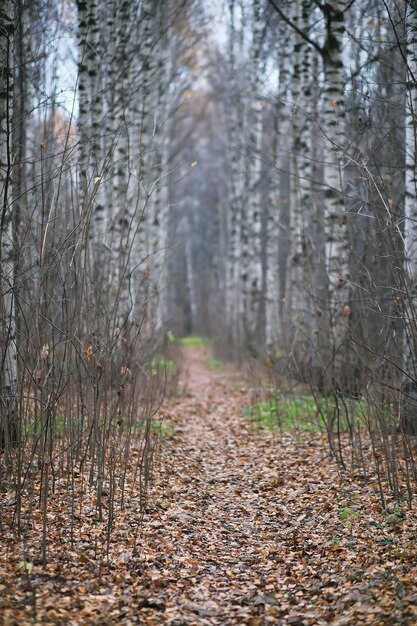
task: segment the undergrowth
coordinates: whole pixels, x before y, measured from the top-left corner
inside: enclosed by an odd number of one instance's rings
[[[261,427],[265,427],[275,430],[285,431],[296,429],[313,433],[325,430],[329,423],[341,430],[347,429],[352,420],[356,421],[366,416],[367,406],[366,400],[356,400],[342,407],[337,406],[334,398],[317,398],[307,395],[300,395],[293,398],[285,398],[279,397],[255,404],[245,409],[245,415],[249,415],[251,420]]]
[[[177,366],[175,362],[171,360],[161,357],[157,357],[159,358],[152,359],[149,364],[150,370],[152,376],[156,376],[162,372],[168,375],[177,374]]]
[[[176,433],[176,429],[169,425],[161,421],[155,420],[151,421],[150,429],[152,433],[163,438],[170,439],[174,437]]]
[[[133,420],[127,417],[120,417],[115,425],[119,431],[125,431],[127,428],[132,435],[138,435],[142,433],[148,428],[151,433],[158,435],[164,438],[172,438],[176,433],[175,429],[165,423],[152,418],[141,420]],[[26,423],[23,432],[23,440],[36,435],[40,435],[45,432],[47,428],[52,428],[55,435],[61,436],[65,436],[69,434],[72,425],[62,416],[57,416],[52,425],[46,424],[40,419],[36,420],[31,423]],[[104,419],[97,422],[104,423]]]
[[[210,358],[209,360],[208,358],[207,364],[210,370],[215,371],[221,370],[222,369],[224,364],[223,363],[221,360],[214,358]]]

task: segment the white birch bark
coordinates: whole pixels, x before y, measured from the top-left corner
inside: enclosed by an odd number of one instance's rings
[[[131,322],[131,314],[134,307],[136,287],[134,280],[134,268],[135,262],[133,245],[135,230],[134,218],[138,208],[134,192],[137,187],[132,178],[132,169],[129,152],[131,144],[130,139],[131,122],[130,105],[134,84],[130,83],[130,66],[133,56],[132,52],[131,25],[135,17],[129,0],[124,0],[118,4],[115,34],[116,47],[114,57],[114,61],[117,71],[114,84],[116,113],[115,118],[116,134],[114,138],[114,175],[113,184],[114,204],[111,225],[114,285],[118,287],[115,302],[115,323],[121,331],[128,333]]]
[[[152,317],[155,330],[161,328],[165,316],[166,282],[165,254],[167,238],[168,204],[169,199],[168,188],[168,170],[170,127],[170,98],[171,94],[170,85],[172,74],[172,60],[173,56],[170,47],[173,35],[172,22],[172,7],[170,2],[166,1],[158,6],[156,25],[159,32],[155,50],[156,62],[156,80],[154,116],[154,146],[155,166],[153,170],[154,180],[153,186],[154,190],[150,208],[151,212],[149,218],[149,236],[151,244],[151,256],[150,261],[152,265],[151,274]]]
[[[118,104],[115,97],[115,90],[117,79],[117,5],[116,0],[107,0],[103,22],[103,39],[107,44],[104,54],[103,62],[106,68],[103,84],[104,90],[104,101],[103,105],[105,110],[103,129],[103,154],[105,161],[105,167],[103,171],[103,179],[99,185],[106,198],[106,207],[103,212],[103,224],[98,223],[100,216],[98,210],[96,214],[97,224],[96,231],[100,232],[102,226],[105,232],[110,226],[112,218],[112,208],[116,206],[115,191],[116,164],[114,155],[117,142],[118,130],[117,118]],[[110,247],[110,241],[106,242]]]
[[[417,191],[416,146],[417,84],[417,7],[414,9],[410,2],[407,19],[408,26],[407,41],[407,80],[405,145],[406,151],[405,202],[405,220],[404,231],[406,268],[413,290],[416,286],[417,280]]]
[[[302,244],[304,288],[311,294],[313,286],[308,279],[308,268],[306,268],[305,248],[307,241],[311,238],[310,231],[312,224],[312,181],[313,177],[312,172],[312,107],[312,48],[304,41],[302,46],[301,59],[301,88],[299,141],[297,151],[297,160],[298,168],[300,201],[302,217]],[[312,0],[301,0],[301,7],[300,24],[301,30],[308,33],[310,29],[310,18],[312,11]],[[308,293],[305,293],[304,306],[308,305]],[[304,307],[304,317],[307,311]]]
[[[79,147],[79,181],[81,212],[82,212],[88,187],[88,147],[89,125],[89,95],[88,72],[88,5],[86,0],[77,0],[77,33],[78,59],[78,99],[79,108],[78,113]]]
[[[322,119],[325,153],[324,174],[326,189],[326,209],[325,214],[326,236],[326,257],[329,286],[329,305],[333,326],[336,350],[344,335],[343,310],[349,299],[349,271],[347,253],[347,220],[344,203],[342,171],[342,159],[344,155],[345,135],[344,73],[343,54],[344,17],[343,12],[345,4],[342,0],[335,0],[327,3],[326,10],[329,15],[330,25],[323,54],[324,64],[324,107]]]
[[[417,169],[416,165],[417,153],[417,141],[416,137],[417,129],[417,6],[410,1],[407,8],[407,45],[406,49],[407,69],[406,114],[405,145],[406,152],[405,157],[406,166],[405,183],[405,211],[404,218],[405,270],[407,282],[405,298],[405,331],[404,335],[405,345],[405,366],[405,386],[414,389],[417,385],[417,310],[416,306],[417,274]],[[412,428],[417,431],[415,422]]]
[[[104,58],[106,41],[105,22],[101,23],[102,17],[100,13],[98,0],[92,0],[88,5],[88,19],[86,44],[88,48],[86,60],[88,74],[86,78],[87,86],[88,117],[84,140],[89,141],[85,147],[87,151],[86,194],[83,200],[85,207],[91,216],[89,237],[90,245],[89,255],[92,263],[92,278],[95,284],[105,285],[108,281],[102,270],[108,251],[106,244],[106,234],[108,223],[109,206],[106,195],[108,188],[105,174],[106,160],[103,136],[104,114],[104,77],[111,64],[104,65]],[[112,50],[112,39],[107,45]]]
[[[312,62],[312,150],[311,154],[312,162],[312,176],[313,182],[311,200],[311,220],[309,224],[309,235],[307,240],[306,257],[306,263],[308,276],[307,281],[309,286],[313,284],[313,292],[308,303],[312,306],[311,316],[313,328],[311,335],[311,376],[315,387],[321,389],[326,378],[330,360],[331,334],[328,306],[328,285],[326,265],[326,261],[324,217],[325,207],[321,201],[318,185],[320,164],[324,161],[321,145],[322,141],[322,134],[319,128],[319,95],[321,87],[319,78],[320,74],[319,66],[321,58],[316,50],[314,51]]]
[[[100,175],[103,166],[102,155],[102,134],[103,112],[102,65],[102,58],[104,49],[101,31],[99,23],[99,11],[98,0],[89,0],[89,12],[88,35],[91,40],[88,56],[88,67],[90,86],[90,114],[91,142],[89,148],[92,172],[93,177]],[[97,212],[97,202],[95,209]]]
[[[273,358],[277,350],[282,348],[282,302],[283,294],[281,288],[279,257],[278,253],[280,238],[280,171],[283,157],[282,144],[281,146],[283,129],[287,126],[290,112],[289,101],[289,94],[291,78],[290,56],[287,52],[290,45],[291,31],[286,27],[280,37],[281,44],[278,50],[279,86],[274,115],[274,124],[272,146],[272,169],[270,175],[266,222],[266,279],[265,308],[265,342],[266,352],[269,357]]]
[[[243,269],[246,279],[243,286],[244,292],[243,296],[246,303],[246,312],[247,330],[251,342],[259,331],[260,320],[262,289],[261,231],[261,189],[260,185],[261,179],[262,149],[262,104],[260,92],[262,28],[260,0],[253,0],[253,26],[251,60],[251,103],[249,113],[248,195],[247,218],[248,235],[246,245],[246,254],[247,268]]]
[[[279,304],[280,297],[279,280],[278,248],[279,242],[279,207],[278,186],[276,178],[278,175],[278,148],[280,139],[279,134],[279,129],[278,110],[274,116],[274,135],[272,143],[272,170],[270,176],[268,199],[266,208],[267,212],[266,223],[266,282],[265,305],[265,346],[267,355],[272,358],[278,346],[280,337],[280,327]]]
[[[291,84],[292,114],[292,130],[291,181],[290,208],[290,253],[288,257],[286,308],[285,325],[287,350],[292,350],[294,342],[300,339],[297,335],[298,329],[302,327],[303,279],[302,234],[302,222],[303,218],[300,194],[300,185],[299,163],[302,158],[300,140],[302,120],[302,61],[303,39],[295,30],[294,35],[294,44],[292,58],[293,68]],[[293,24],[298,28],[300,27],[301,0],[293,0],[290,4]]]
[[[311,119],[312,115],[311,90],[312,81],[311,70],[311,46],[296,32],[296,45],[294,53],[296,71],[293,81],[297,82],[297,98],[294,104],[294,174],[293,178],[296,190],[293,196],[293,209],[295,225],[294,231],[294,248],[292,258],[293,267],[292,288],[293,309],[290,316],[294,323],[294,356],[297,362],[297,367],[306,370],[311,337],[311,306],[310,302],[313,290],[311,269],[307,263],[307,249],[312,218],[312,154]],[[301,31],[308,33],[312,4],[311,0],[296,0],[296,6],[298,23]]]
[[[80,137],[79,171],[80,197],[81,208],[90,214],[92,210],[91,200],[94,187],[94,180],[98,174],[98,163],[101,152],[100,146],[101,140],[102,108],[99,55],[101,50],[101,39],[100,35],[97,0],[88,1],[84,0],[77,0],[77,9],[78,13],[77,24],[78,70],[78,92],[79,102],[78,125]]]
[[[186,281],[190,306],[190,325],[192,330],[196,329],[197,313],[197,303],[196,284],[193,260],[193,219],[192,212],[194,205],[191,201],[191,211],[189,216],[184,219],[185,231],[185,250],[186,272]]]
[[[240,245],[240,227],[242,207],[241,185],[239,179],[242,175],[241,168],[241,156],[238,138],[239,128],[239,119],[238,115],[239,105],[236,101],[239,97],[236,76],[237,72],[235,46],[236,40],[235,17],[235,1],[231,0],[229,4],[230,23],[229,40],[230,84],[228,107],[229,116],[228,123],[228,160],[230,168],[229,191],[229,203],[227,217],[227,250],[226,273],[226,319],[227,327],[230,331],[232,347],[236,349],[240,342],[241,330],[241,321],[239,321],[239,300],[241,296]]]
[[[250,74],[248,77],[246,58],[248,49],[251,50],[251,44],[247,39],[247,13],[245,4],[240,1],[239,6],[240,29],[235,57],[236,70],[239,78],[236,82],[238,86],[236,102],[237,108],[237,137],[236,144],[238,157],[238,172],[236,193],[239,199],[240,207],[237,226],[239,235],[236,251],[237,259],[237,266],[239,274],[236,281],[238,285],[237,292],[237,314],[235,322],[236,328],[235,332],[237,340],[236,342],[237,352],[243,347],[248,325],[247,289],[248,281],[248,248],[249,236],[248,213],[248,203],[249,161],[247,151],[249,128],[248,114],[251,104],[251,94],[247,93],[246,85],[250,83]],[[251,64],[249,64],[249,73],[251,70]]]
[[[11,177],[13,161],[12,151],[13,87],[13,62],[15,7],[13,0],[6,0],[0,6],[0,192],[1,196],[0,235],[0,394],[0,448],[7,447],[16,441],[18,420],[18,383],[16,333],[15,271],[15,243],[12,198],[12,181]]]
[[[152,92],[152,78],[154,74],[154,61],[153,52],[155,7],[153,0],[144,0],[141,15],[141,48],[140,53],[141,83],[140,87],[141,109],[140,113],[139,164],[139,222],[137,226],[137,235],[135,243],[135,253],[139,262],[138,295],[143,309],[141,313],[145,322],[144,328],[150,330],[152,323],[152,315],[150,303],[151,287],[150,279],[151,269],[150,255],[151,251],[151,243],[149,235],[150,213],[150,205],[152,201],[153,184],[154,182],[152,169],[153,153],[152,155],[153,121],[151,114]]]

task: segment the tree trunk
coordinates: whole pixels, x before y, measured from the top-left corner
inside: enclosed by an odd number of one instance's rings
[[[303,39],[298,32],[294,32],[292,58],[293,68],[291,84],[291,99],[292,113],[291,124],[292,146],[290,166],[291,170],[290,213],[290,254],[288,255],[286,309],[286,350],[292,357],[292,365],[299,358],[294,355],[295,344],[300,345],[302,340],[304,288],[303,281],[303,264],[302,238],[303,220],[301,197],[301,185],[299,168],[302,157],[300,141],[301,137],[302,116],[304,103],[302,96],[302,54],[305,44]],[[293,23],[298,29],[301,25],[301,0],[292,0],[290,7]]]
[[[278,50],[279,87],[273,113],[273,130],[271,162],[271,167],[266,210],[266,266],[265,289],[265,346],[267,355],[273,359],[277,351],[282,348],[283,337],[282,328],[282,302],[283,295],[281,287],[279,255],[281,220],[282,209],[280,201],[280,191],[282,192],[280,181],[280,174],[282,155],[285,151],[282,146],[283,130],[287,125],[289,114],[288,95],[291,79],[289,56],[286,52],[290,43],[289,30],[285,29],[280,39],[282,43]]]
[[[292,251],[290,258],[291,266],[290,271],[291,283],[288,301],[289,309],[288,319],[293,327],[289,327],[292,364],[303,378],[310,374],[307,371],[309,358],[311,337],[310,300],[312,292],[311,273],[307,263],[307,247],[308,235],[312,220],[312,183],[311,96],[311,47],[300,34],[296,32],[293,58],[294,62],[294,71],[292,83],[293,91],[293,175],[292,182],[293,188],[291,210]],[[308,33],[311,10],[311,0],[297,0],[293,3],[294,11],[293,21],[303,32]]]
[[[350,282],[348,258],[347,218],[345,210],[343,183],[342,160],[344,155],[345,137],[344,68],[343,60],[344,4],[343,0],[334,0],[323,6],[327,23],[327,36],[323,51],[324,73],[324,106],[321,126],[323,135],[324,157],[324,180],[326,193],[325,216],[326,244],[326,265],[328,281],[328,297],[327,310],[323,311],[324,316],[329,316],[332,345],[326,358],[326,368],[329,374],[325,385],[328,391],[333,388],[344,390],[348,376],[346,361],[349,338],[348,318],[345,314],[350,301]]]
[[[229,45],[230,65],[230,87],[228,105],[229,118],[228,123],[228,159],[230,167],[229,190],[229,199],[227,215],[227,250],[226,273],[226,323],[229,331],[232,350],[238,350],[242,339],[241,330],[242,321],[239,317],[239,301],[242,296],[241,291],[241,274],[240,270],[241,258],[240,254],[241,250],[240,231],[242,215],[241,176],[241,155],[239,137],[239,119],[238,110],[240,105],[235,102],[239,99],[237,80],[237,71],[235,47],[236,36],[235,23],[235,2],[231,0],[229,4],[230,20]]]
[[[259,333],[261,318],[262,274],[261,241],[261,220],[262,216],[261,195],[262,136],[262,103],[260,95],[261,61],[262,28],[260,0],[253,0],[253,22],[251,72],[251,99],[249,113],[248,157],[248,191],[247,222],[246,226],[248,230],[245,253],[246,265],[244,272],[246,279],[244,283],[244,296],[246,314],[247,332],[250,345],[255,344],[259,338]]]
[[[404,295],[405,307],[404,358],[404,375],[401,414],[403,428],[412,435],[417,435],[417,419],[416,415],[417,397],[417,286],[417,171],[416,167],[417,151],[417,141],[416,137],[417,129],[417,10],[414,2],[409,2],[407,9],[407,56],[406,130],[405,137],[406,156],[404,233],[405,251],[405,291]]]
[[[265,294],[265,347],[267,355],[272,357],[278,348],[280,336],[279,302],[280,298],[279,281],[278,249],[279,241],[279,206],[277,188],[277,184],[275,178],[278,174],[278,167],[271,170],[267,205],[266,228],[266,261]],[[274,116],[274,134],[272,150],[273,165],[277,164],[279,136],[278,135],[278,115]]]
[[[151,277],[152,317],[155,330],[161,329],[167,313],[165,304],[167,284],[165,261],[165,255],[167,236],[168,204],[168,171],[170,124],[170,86],[172,71],[172,53],[170,49],[173,34],[172,23],[172,8],[170,2],[160,3],[158,8],[156,25],[159,33],[159,37],[156,46],[157,89],[154,90],[155,105],[154,110],[154,140],[155,146],[154,189],[149,220],[149,236],[151,244],[151,256],[150,260],[152,265]]]
[[[14,79],[13,60],[15,20],[15,4],[13,0],[5,0],[0,7],[0,183],[1,205],[0,236],[0,403],[0,448],[6,448],[18,441],[18,382],[16,332],[15,235],[12,196],[12,169],[13,165],[12,144],[13,96]]]

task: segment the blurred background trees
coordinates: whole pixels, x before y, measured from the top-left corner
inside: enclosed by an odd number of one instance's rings
[[[416,243],[415,62],[415,4],[360,0],[319,2],[306,0],[266,1],[233,0],[216,4],[216,18],[225,26],[209,38],[210,46],[204,59],[206,82],[193,84],[192,97],[195,104],[204,98],[208,108],[202,123],[197,123],[200,107],[189,109],[197,124],[189,137],[190,161],[198,161],[198,168],[175,185],[175,204],[170,215],[178,215],[171,228],[172,241],[182,242],[177,248],[171,247],[169,315],[171,327],[180,333],[192,331],[214,335],[222,356],[266,362],[275,386],[282,376],[307,384],[315,394],[334,397],[336,409],[327,429],[332,447],[334,423],[350,421],[352,402],[365,397],[369,407],[364,425],[375,442],[375,459],[382,449],[393,476],[397,470],[397,443],[413,456],[406,435],[417,433],[415,270]],[[349,426],[353,449],[357,449],[362,425],[356,417]]]
[[[193,86],[194,103],[201,98],[202,89],[213,115],[206,114],[189,139],[198,168],[175,186],[175,198],[183,198],[181,214],[188,213],[188,226],[182,231],[184,238],[171,273],[170,284],[187,284],[186,241],[192,228],[193,288],[169,303],[172,326],[184,331],[191,322],[195,331],[217,334],[228,354],[254,354],[283,359],[297,377],[307,380],[323,393],[333,390],[352,396],[371,384],[395,377],[400,387],[404,369],[413,380],[415,375],[405,363],[404,346],[412,347],[411,334],[413,292],[410,263],[415,245],[413,209],[415,200],[412,177],[415,170],[413,94],[413,6],[374,2],[323,2],[295,1],[262,3],[233,1],[219,4],[219,14],[225,25],[221,37],[213,37],[205,59],[206,83]],[[196,180],[200,193],[185,200]],[[217,138],[208,155],[205,147]],[[216,310],[207,320],[207,309]],[[197,119],[199,108],[190,111]],[[194,245],[202,237],[205,245]]]

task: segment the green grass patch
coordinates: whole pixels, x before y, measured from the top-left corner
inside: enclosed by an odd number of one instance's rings
[[[217,371],[223,368],[223,363],[221,360],[213,358],[209,358],[211,359],[208,359],[207,364],[210,370]]]
[[[167,438],[169,439],[175,436],[176,430],[171,426],[163,422],[155,420],[151,421],[150,429],[152,433],[159,436],[163,438]]]
[[[133,420],[129,426],[127,417],[124,417],[118,422],[118,426],[122,431],[129,427],[131,435],[139,435],[145,432],[149,429],[150,433],[163,438],[171,438],[176,434],[176,430],[171,426],[162,421],[150,417],[148,420],[139,421]]]
[[[211,339],[205,337],[195,336],[186,336],[188,337],[183,337],[179,339],[179,344],[183,346],[190,347],[209,346],[213,345]]]
[[[353,509],[353,508],[348,507],[344,507],[339,510],[339,516],[341,520],[346,521],[352,521],[358,518],[360,516],[359,515],[358,511]]]
[[[262,426],[275,430],[282,430],[286,431],[296,429],[314,433],[324,429],[326,423],[334,421],[334,427],[343,430],[348,427],[348,422],[354,418],[359,418],[367,413],[367,405],[365,400],[351,400],[345,405],[340,405],[338,414],[334,398],[316,398],[306,395],[301,395],[294,398],[275,398],[268,401],[259,403],[245,410],[245,414],[250,416],[251,420]]]
[[[68,423],[62,415],[57,415],[52,418],[52,423],[46,420],[46,418],[36,418],[25,420],[22,425],[22,438],[25,439],[34,436],[38,436],[48,428],[48,429],[52,428],[53,432],[60,435],[64,434],[68,427]]]
[[[169,343],[175,343],[176,339],[175,335],[174,334],[171,330],[169,330],[166,332],[166,336]]]
[[[157,357],[159,358],[152,359],[149,364],[150,370],[152,376],[156,376],[162,373],[168,375],[174,375],[177,371],[177,367],[174,361],[166,359],[162,357]]]
[[[144,432],[148,427],[152,433],[163,438],[171,438],[176,434],[176,430],[169,425],[161,421],[152,418],[148,424],[144,421],[139,421],[133,420],[130,424],[130,431],[132,435],[138,435]],[[25,439],[35,436],[39,436],[46,427],[46,423],[42,423],[41,419],[25,422],[22,426],[22,437]],[[68,434],[71,430],[71,424],[65,420],[63,416],[59,415],[54,418],[53,431],[55,434],[64,435]],[[111,423],[101,423],[101,427],[116,429],[124,431],[129,425],[128,417],[123,417],[117,421],[112,420]],[[72,423],[72,429],[75,429],[76,424]],[[85,429],[89,424],[85,424]]]

